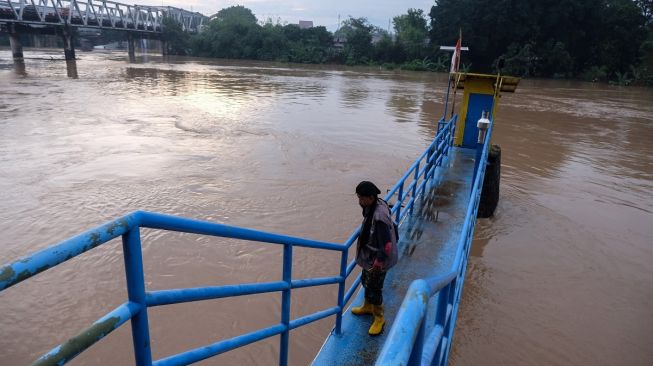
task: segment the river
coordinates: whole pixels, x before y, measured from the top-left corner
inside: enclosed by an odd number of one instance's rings
[[[133,210],[148,210],[328,241],[343,242],[361,220],[354,189],[359,180],[371,180],[388,190],[433,138],[436,122],[442,112],[447,75],[383,70],[146,56],[130,64],[123,53],[79,53],[75,69],[67,69],[58,51],[26,50],[25,70],[13,66],[8,49],[0,51],[0,263],[7,263]],[[525,80],[514,94],[503,94],[493,140],[502,146],[501,200],[495,217],[478,222],[452,349],[451,365],[653,365],[650,338],[653,316],[653,90],[576,82]],[[113,241],[0,294],[0,365],[24,365],[73,335],[127,299],[120,241]],[[281,248],[277,246],[157,231],[142,230],[146,287],[151,290],[265,281],[281,277]],[[153,355],[155,359],[278,323],[280,295],[270,294],[149,309]],[[75,365],[134,364],[128,323],[76,359]],[[308,365],[334,323],[332,317],[291,332],[290,365]],[[274,337],[199,364],[276,364],[278,338]],[[340,259],[319,250],[295,250],[293,278],[336,275]],[[335,305],[336,288],[293,290],[293,318]]]

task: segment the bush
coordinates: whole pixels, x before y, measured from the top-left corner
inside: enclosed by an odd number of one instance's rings
[[[581,79],[591,82],[607,81],[607,66],[592,66],[591,68],[585,71],[581,75]]]

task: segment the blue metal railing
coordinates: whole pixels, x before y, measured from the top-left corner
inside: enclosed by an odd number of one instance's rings
[[[348,262],[348,252],[361,231],[357,229],[344,244],[339,244],[305,239],[214,223],[143,211],[137,211],[109,222],[9,264],[0,267],[0,292],[18,283],[118,237],[122,237],[122,241],[127,282],[128,301],[117,307],[86,329],[36,360],[33,365],[63,365],[130,319],[136,365],[187,365],[272,336],[280,335],[279,365],[287,365],[290,330],[336,314],[335,332],[340,335],[343,310],[360,284],[360,274],[353,282],[349,289],[345,289],[347,279],[355,267],[355,261]],[[141,228],[158,229],[283,245],[283,268],[281,281],[209,287],[147,291],[145,287],[140,232]],[[177,354],[152,362],[147,309],[150,307],[244,295],[258,294],[281,291],[282,297],[280,323],[273,326]],[[439,131],[433,141],[386,196],[386,201],[396,197],[392,212],[396,221],[401,222],[413,211],[417,198],[424,194],[427,184],[436,177],[436,168],[441,165],[453,142],[453,133],[457,116],[449,120],[439,122]],[[342,252],[339,276],[305,279],[292,279],[292,253],[295,246]],[[324,285],[339,284],[337,305],[297,319],[290,319],[291,289]]]
[[[473,179],[471,195],[453,263],[449,272],[439,276],[413,281],[408,290],[382,350],[376,362],[375,366],[406,365],[446,365],[448,357],[465,276],[468,256],[472,241],[485,172],[489,149],[493,123],[490,123],[485,142],[482,146],[482,154],[477,164],[479,169]],[[437,295],[437,300],[434,323],[427,335],[427,316],[430,300]]]

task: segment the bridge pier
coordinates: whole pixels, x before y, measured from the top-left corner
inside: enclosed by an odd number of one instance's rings
[[[25,76],[27,75],[25,63],[23,59],[14,59],[13,66],[14,64],[14,70],[17,75]]]
[[[131,62],[135,62],[135,41],[134,36],[130,33],[128,36],[128,51],[129,61]]]
[[[12,56],[14,60],[23,60],[23,49],[18,32],[17,33],[13,24],[9,28],[9,34],[10,44],[12,52]]]
[[[74,59],[70,60],[66,60],[67,71],[67,75],[69,78],[78,79],[78,73],[77,68],[76,61],[77,60]]]
[[[64,27],[62,35],[64,43],[64,52],[66,60],[75,60],[76,58],[74,44],[73,34],[72,30],[68,27]]]

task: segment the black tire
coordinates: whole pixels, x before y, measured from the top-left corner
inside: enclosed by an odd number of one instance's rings
[[[500,183],[501,151],[500,145],[491,145],[488,158],[483,186],[481,194],[477,216],[479,218],[488,218],[492,216],[498,204],[499,199]]]

